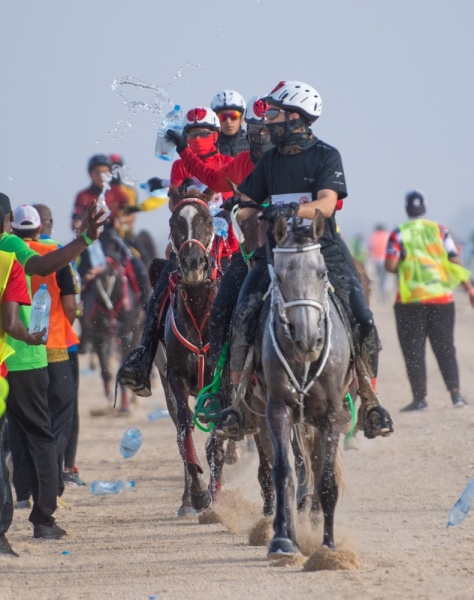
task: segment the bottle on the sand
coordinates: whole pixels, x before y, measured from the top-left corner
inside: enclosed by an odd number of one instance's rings
[[[107,481],[93,480],[90,486],[90,490],[93,495],[99,496],[106,495],[119,494],[128,489],[135,487],[135,482],[127,480],[111,481]]]
[[[448,521],[447,526],[456,526],[463,522],[470,510],[474,504],[474,478],[472,478],[466,486],[459,498],[450,510],[448,514]]]

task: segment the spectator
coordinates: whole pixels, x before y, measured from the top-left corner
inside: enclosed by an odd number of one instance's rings
[[[468,292],[470,304],[474,307],[474,289],[469,280],[470,272],[460,266],[457,250],[449,231],[439,223],[425,219],[426,205],[423,193],[416,189],[406,194],[405,205],[409,220],[390,233],[385,262],[386,271],[399,274],[399,290],[395,304],[395,315],[398,335],[414,400],[400,411],[405,412],[427,409],[426,390],[425,341],[429,339],[454,407],[463,407],[467,404],[460,392],[458,368],[454,344],[455,309],[452,290],[461,282]]]
[[[384,225],[378,224],[371,235],[369,241],[369,248],[370,256],[375,272],[379,293],[379,297],[382,302],[386,301],[388,279],[386,270],[385,269],[385,257],[389,234]]]

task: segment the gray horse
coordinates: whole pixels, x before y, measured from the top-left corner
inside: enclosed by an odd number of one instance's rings
[[[339,438],[348,423],[348,414],[342,401],[353,378],[350,343],[346,328],[329,292],[329,284],[324,260],[317,242],[324,230],[324,216],[318,210],[310,227],[301,226],[295,219],[291,230],[284,218],[278,218],[273,232],[278,246],[273,251],[274,262],[270,267],[272,277],[270,307],[262,316],[264,323],[260,344],[256,344],[256,363],[262,385],[266,392],[266,421],[273,448],[268,448],[264,430],[257,443],[262,463],[273,464],[273,479],[276,507],[274,522],[274,535],[267,552],[270,558],[294,555],[298,550],[292,508],[294,490],[289,459],[290,436],[293,430],[294,442],[298,447],[305,473],[304,482],[299,474],[299,487],[304,487],[305,482],[314,481],[314,497],[324,513],[323,544],[334,550],[334,516],[338,495],[336,476],[336,462]],[[263,477],[260,482],[266,502],[266,509],[270,511],[273,492]]]

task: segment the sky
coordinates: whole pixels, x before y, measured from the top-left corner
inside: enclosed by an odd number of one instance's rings
[[[209,106],[214,93],[223,89],[236,89],[246,98],[267,93],[282,79],[302,80],[316,88],[323,99],[322,115],[313,128],[317,136],[341,151],[349,195],[337,220],[346,239],[360,232],[367,236],[378,222],[390,228],[405,220],[404,193],[416,187],[425,193],[429,217],[447,225],[458,239],[465,239],[474,228],[471,176],[474,154],[474,86],[472,77],[474,4],[471,0],[291,0],[202,1],[190,0],[49,0],[45,3],[28,0],[1,3],[0,14],[2,29],[0,116],[0,190],[10,196],[13,204],[45,202],[54,210],[56,238],[64,242],[70,238],[69,221],[76,193],[89,185],[86,164],[92,154],[117,152],[125,158],[129,174],[141,183],[153,176],[168,177],[171,165],[155,158],[154,147],[161,116],[147,109],[130,114],[123,98],[112,90],[113,82],[125,76],[155,85],[186,110],[194,106]],[[138,215],[137,229],[149,229],[162,252],[167,242],[169,213],[167,207]],[[154,96],[138,87],[120,86],[128,100],[151,101]],[[172,108],[172,103],[162,103],[163,114]]]

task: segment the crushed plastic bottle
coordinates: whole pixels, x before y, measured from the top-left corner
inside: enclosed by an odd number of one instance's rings
[[[143,441],[143,437],[141,431],[135,428],[131,428],[125,431],[120,442],[120,451],[123,457],[127,459],[133,457],[140,448]]]
[[[228,235],[228,231],[229,225],[224,217],[214,217],[213,220],[214,231],[215,235],[222,237],[223,239],[227,239]]]
[[[51,298],[46,285],[43,283],[33,296],[32,303],[32,308],[29,326],[29,333],[35,333],[40,332],[46,327],[46,331],[42,339],[45,343],[48,337],[51,303]]]
[[[474,504],[474,478],[472,478],[466,486],[459,498],[450,510],[448,514],[448,520],[447,527],[458,525],[463,522],[470,510]]]
[[[93,480],[90,486],[90,490],[93,495],[99,496],[108,495],[119,494],[128,489],[136,486],[135,482],[130,480],[107,481]]]
[[[150,423],[151,422],[158,420],[167,419],[170,417],[169,411],[166,409],[158,409],[148,414],[147,419]]]
[[[172,161],[176,153],[176,145],[167,141],[166,136],[167,129],[171,129],[182,135],[184,126],[183,121],[183,114],[179,105],[175,105],[173,109],[164,117],[157,134],[155,150],[155,156],[161,160]]]

